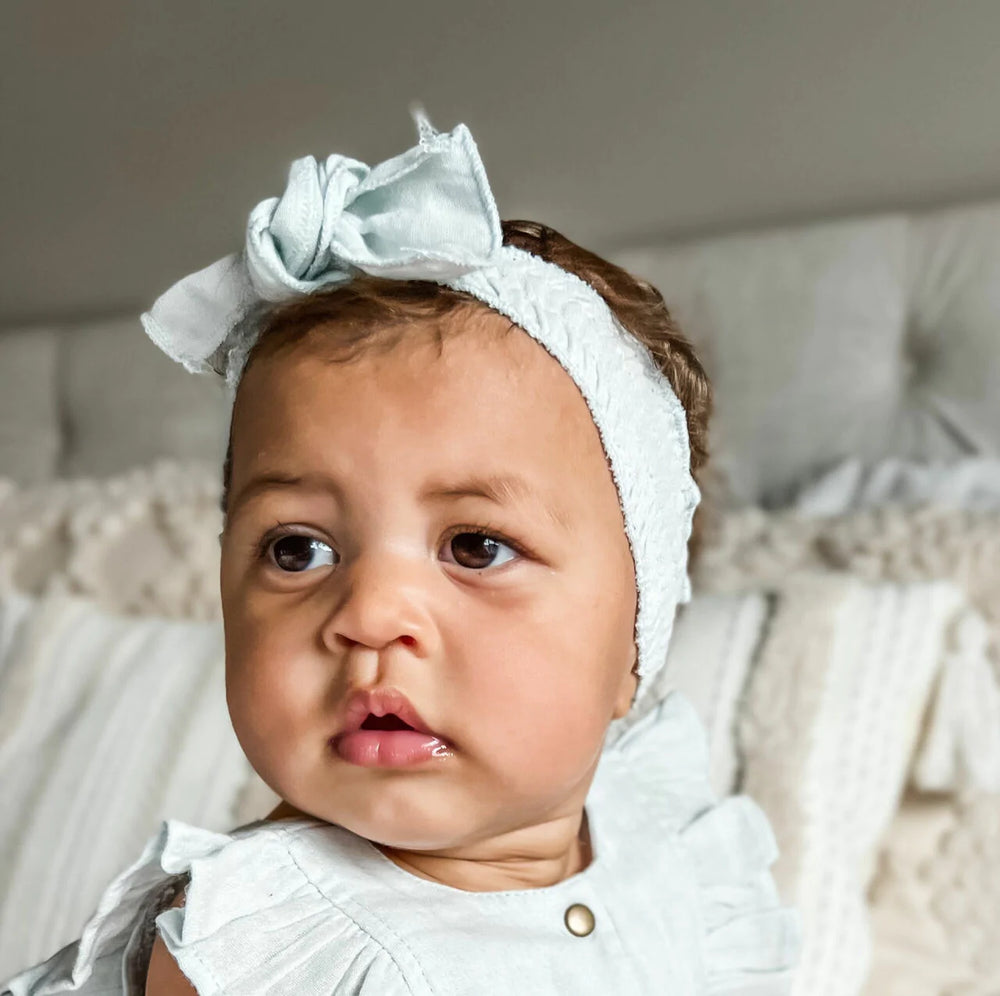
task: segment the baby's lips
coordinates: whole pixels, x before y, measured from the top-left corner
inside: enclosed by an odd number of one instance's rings
[[[360,729],[369,714],[381,717],[392,713],[415,730],[432,736],[444,742],[443,738],[426,723],[406,696],[397,688],[387,686],[379,688],[355,691],[348,699],[343,722],[338,733],[347,733]]]

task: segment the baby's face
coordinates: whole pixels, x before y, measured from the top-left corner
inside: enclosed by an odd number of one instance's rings
[[[244,375],[234,411],[232,476],[221,572],[227,660],[227,695],[234,729],[252,765],[272,788],[295,808],[392,847],[430,849],[463,846],[581,812],[610,720],[628,712],[634,691],[635,575],[616,492],[595,425],[572,379],[533,339],[505,319],[482,307],[460,318],[468,328],[445,338],[442,355],[422,327],[388,353],[369,352],[352,364],[333,363],[305,346],[255,361]],[[357,690],[386,686],[402,691],[446,748],[416,763],[372,767],[342,757],[330,742],[343,728],[348,697]],[[516,482],[494,500],[481,494],[482,482],[501,478]]]

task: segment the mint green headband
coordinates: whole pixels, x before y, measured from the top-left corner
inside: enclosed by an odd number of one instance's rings
[[[234,394],[256,335],[242,320],[259,302],[284,300],[351,280],[359,271],[392,279],[429,280],[467,292],[516,323],[558,361],[577,384],[598,429],[616,485],[635,566],[638,594],[636,633],[639,676],[646,681],[665,663],[676,606],[692,597],[687,570],[687,543],[700,492],[691,475],[686,412],[646,348],[622,327],[602,297],[590,285],[557,266],[502,241],[501,221],[475,143],[464,123],[449,133],[436,133],[421,108],[413,108],[420,144],[374,167],[334,153],[320,164],[310,155],[292,162],[283,196],[261,201],[249,216],[244,248],[177,282],[141,318],[146,333],[167,354],[196,374],[224,370],[229,391]]]

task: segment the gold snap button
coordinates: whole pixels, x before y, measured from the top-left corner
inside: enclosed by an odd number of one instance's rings
[[[595,920],[593,913],[585,904],[577,903],[567,907],[564,918],[568,930],[576,936],[586,936],[594,930]]]

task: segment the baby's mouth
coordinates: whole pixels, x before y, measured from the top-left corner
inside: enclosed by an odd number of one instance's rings
[[[359,729],[366,730],[413,730],[415,729],[393,713],[388,713],[382,717],[369,713]]]
[[[349,696],[342,716],[339,736],[361,731],[374,732],[422,733],[432,737],[438,737],[437,733],[432,730],[402,691],[394,687],[388,686],[367,690],[357,690]]]
[[[451,747],[436,735],[413,725],[394,712],[387,712],[381,716],[370,710],[358,727],[357,718],[347,720],[345,729],[330,740],[330,746],[344,760],[352,764],[364,767],[400,768],[428,762],[453,755]],[[405,701],[399,709],[423,726],[423,721]],[[362,701],[355,717],[364,706]],[[381,711],[381,707],[375,704],[374,709]]]

